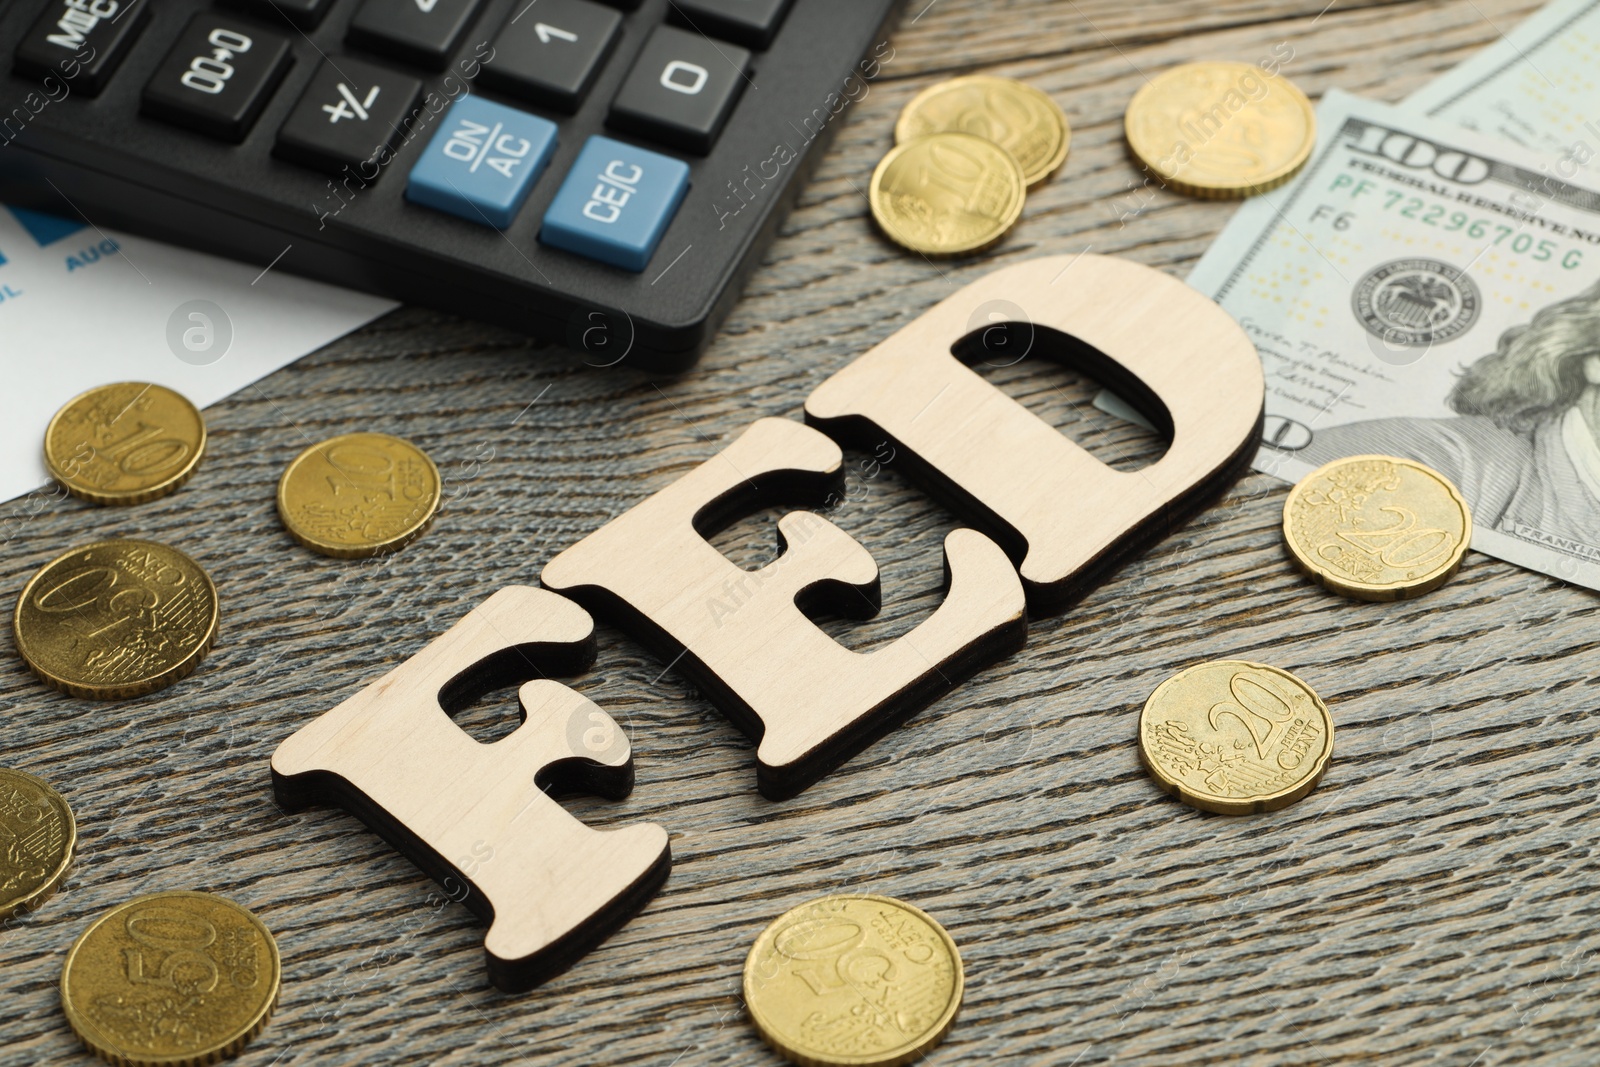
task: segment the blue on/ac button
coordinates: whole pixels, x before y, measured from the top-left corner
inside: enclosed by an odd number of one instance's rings
[[[601,136],[590,136],[545,215],[539,238],[543,243],[636,272],[644,270],[688,189],[689,166],[679,160]]]
[[[456,100],[410,174],[405,197],[411,201],[501,230],[510,226],[554,152],[557,130],[555,123],[472,95]]]

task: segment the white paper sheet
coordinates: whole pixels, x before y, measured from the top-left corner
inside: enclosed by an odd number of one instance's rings
[[[211,404],[394,308],[393,302],[310,281],[261,265],[243,264],[20,209],[0,210],[0,501],[26,493],[48,481],[41,454],[44,431],[54,411],[75,395],[100,384],[128,380],[149,381],[176,389],[200,407]]]

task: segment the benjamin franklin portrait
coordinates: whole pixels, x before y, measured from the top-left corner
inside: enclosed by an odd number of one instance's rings
[[[1600,282],[1577,295],[1543,308],[1527,323],[1504,330],[1495,350],[1463,368],[1447,400],[1457,417],[1438,419],[1384,418],[1320,430],[1298,457],[1314,464],[1353,454],[1384,453],[1419,460],[1452,479],[1472,507],[1475,525],[1509,532],[1556,547],[1600,545],[1600,287]]]

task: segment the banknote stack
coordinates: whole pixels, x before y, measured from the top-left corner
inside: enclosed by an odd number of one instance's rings
[[[1600,34],[1600,6],[1589,0],[1557,0],[1491,47],[1394,107],[1331,90],[1319,104],[1317,147],[1296,180],[1242,207],[1188,278],[1240,321],[1260,350],[1267,374],[1265,442],[1256,469],[1296,482],[1330,459],[1367,454],[1389,455],[1426,464],[1458,487],[1473,515],[1472,548],[1560,579],[1600,590],[1600,110],[1593,89],[1593,42]]]

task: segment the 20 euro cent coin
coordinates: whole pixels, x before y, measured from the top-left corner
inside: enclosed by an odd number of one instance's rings
[[[1197,664],[1164,681],[1146,701],[1139,720],[1140,756],[1158,785],[1193,807],[1221,814],[1249,814],[1280,809],[1306,796],[1323,776],[1333,750],[1333,723],[1324,703],[1306,682],[1287,671],[1246,660],[1221,660]]]
[[[939,132],[962,132],[993,141],[1011,154],[1022,168],[1026,185],[1032,189],[1058,170],[1067,157],[1071,136],[1069,122],[1059,106],[1044,92],[1019,80],[985,75],[973,75],[944,80],[921,91],[903,108],[895,127],[896,143],[904,143]]]
[[[1417,596],[1439,587],[1459,569],[1470,542],[1472,522],[1469,506],[1454,485],[1437,471],[1414,461],[1383,455],[1359,455],[1331,462],[1312,472],[1292,488],[1284,504],[1283,527],[1287,549],[1298,565],[1326,588],[1348,597],[1374,601],[1388,601]]]
[[[63,797],[43,779],[19,770],[0,767],[0,838],[5,844],[0,850],[0,918],[35,909],[56,891],[71,868],[76,844],[75,818]]]
[[[945,929],[918,908],[888,897],[866,894],[827,896],[788,910],[759,935],[744,968],[744,995],[752,1020],[764,1039],[786,1058],[805,1067],[896,1067],[918,1061],[947,1035],[962,1001],[964,978],[960,955]]]

